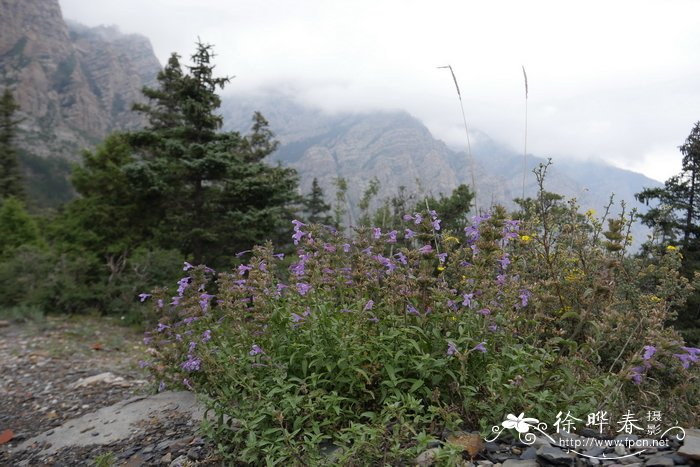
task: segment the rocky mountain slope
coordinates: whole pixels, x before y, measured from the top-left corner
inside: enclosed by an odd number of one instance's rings
[[[92,146],[113,130],[132,127],[141,123],[140,119],[130,111],[132,103],[140,99],[142,86],[153,83],[160,66],[148,40],[142,36],[121,34],[115,27],[90,28],[74,23],[68,23],[63,19],[58,0],[0,0],[0,87],[9,87],[21,107],[21,132],[18,143],[31,154],[41,156],[62,156],[76,159],[81,148]]]
[[[305,107],[284,96],[277,95],[272,97],[247,98],[238,96],[224,97],[223,113],[229,129],[247,130],[253,110],[260,110],[269,121],[281,145],[274,159],[297,169],[301,177],[302,192],[309,192],[313,177],[318,179],[329,201],[335,192],[333,181],[337,176],[347,179],[349,187],[348,198],[354,210],[371,178],[376,177],[382,185],[377,199],[388,198],[396,194],[401,185],[414,194],[450,194],[459,183],[470,184],[470,165],[467,153],[454,150],[435,138],[421,122],[404,112],[375,112],[363,114],[327,114],[318,109]],[[643,187],[660,186],[658,182],[639,174],[607,165],[601,162],[560,160],[554,158],[546,182],[546,190],[578,199],[584,209],[602,210],[613,193],[616,200],[625,200],[629,206],[642,208],[633,198]],[[479,208],[485,209],[496,203],[514,207],[513,198],[522,197],[523,155],[493,141],[485,134],[475,131],[471,135]],[[536,192],[536,180],[531,170],[546,159],[528,155],[525,196],[533,196]]]

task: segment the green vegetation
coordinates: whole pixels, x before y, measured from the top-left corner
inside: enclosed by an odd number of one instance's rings
[[[18,161],[17,150],[13,142],[17,132],[17,126],[20,121],[15,118],[15,114],[19,107],[9,89],[6,88],[0,98],[0,199],[12,196],[21,198],[23,195],[22,181]]]
[[[612,201],[601,217],[544,188],[548,164],[534,171],[540,188],[536,197],[518,200],[520,211],[509,214],[498,206],[468,218],[476,194],[463,184],[450,194],[418,198],[402,189],[392,198],[377,202],[379,180],[371,180],[360,203],[357,220],[347,202],[347,180],[336,178],[334,204],[328,204],[316,179],[308,196],[298,196],[296,172],[264,161],[278,147],[263,115],[255,113],[250,133],[223,132],[218,93],[230,79],[213,75],[212,46],[198,43],[190,66],[183,67],[175,53],[158,77],[157,87],[142,90],[149,102],[133,107],[149,119],[142,130],[110,135],[73,170],[71,184],[78,195],[51,216],[33,216],[24,202],[22,171],[50,172],[54,166],[28,156],[19,165],[15,143],[17,106],[7,90],[0,101],[0,313],[11,320],[40,321],[45,312],[122,315],[121,321],[154,325],[147,335],[150,369],[160,389],[184,387],[203,395],[215,417],[206,427],[228,461],[260,465],[347,465],[406,464],[433,442],[442,444],[440,460],[456,463],[460,450],[443,442],[445,431],[478,430],[485,434],[509,412],[551,421],[562,410],[582,417],[601,408],[612,413],[660,411],[680,424],[697,425],[700,411],[700,349],[686,345],[673,320],[688,340],[696,339],[700,322],[699,263],[700,122],[682,147],[684,170],[661,189],[643,190],[638,199],[657,203],[640,219],[656,231],[641,253],[630,252],[630,225],[638,219],[633,211],[610,216]],[[67,86],[72,66],[69,59],[58,68],[58,84]],[[108,453],[94,461],[103,466],[113,461]],[[165,287],[179,279],[176,290]],[[36,190],[25,191],[36,201]]]
[[[668,179],[663,188],[646,189],[636,195],[639,200],[648,204],[653,201],[657,202],[640,218],[642,222],[653,229],[653,236],[644,246],[644,254],[650,254],[654,251],[662,250],[666,248],[679,248],[682,259],[682,273],[689,280],[693,280],[700,269],[700,122],[697,122],[680,150],[683,156],[681,173]],[[687,340],[695,344],[700,344],[700,290],[691,295],[688,301],[677,308],[678,315],[677,326]]]
[[[255,465],[367,465],[408,463],[445,431],[480,429],[485,434],[508,413],[522,413],[543,420],[553,419],[560,410],[568,411],[580,418],[603,407],[611,412],[660,410],[678,423],[696,424],[700,400],[698,349],[687,347],[673,328],[665,327],[673,306],[682,303],[692,289],[678,270],[681,258],[677,251],[665,251],[646,259],[627,254],[625,234],[631,219],[625,215],[597,220],[592,213],[581,214],[576,204],[544,191],[545,166],[537,171],[541,189],[538,198],[523,201],[519,219],[512,219],[500,208],[474,218],[464,230],[447,230],[435,210],[406,214],[402,229],[389,231],[376,227],[361,227],[350,238],[330,228],[294,221],[295,260],[287,269],[270,244],[256,247],[246,262],[230,273],[215,274],[205,267],[190,268],[175,290],[156,290],[151,298],[161,320],[145,339],[154,349],[150,368],[161,388],[184,387],[204,395],[216,417],[207,427],[229,462],[239,461]],[[332,462],[321,453],[335,449]]]

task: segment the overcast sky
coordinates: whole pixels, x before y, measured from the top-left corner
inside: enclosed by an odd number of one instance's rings
[[[700,115],[700,0],[573,1],[357,0],[60,0],[65,17],[91,26],[116,24],[123,32],[143,34],[149,37],[162,64],[173,51],[189,57],[197,37],[216,46],[218,73],[237,76],[228,87],[231,92],[282,91],[330,111],[388,109],[404,109],[424,121],[435,135],[457,149],[466,149],[461,113],[450,71],[435,67],[451,64],[457,76],[469,125],[522,152],[525,132],[525,93],[522,66],[526,67],[529,83],[527,151],[540,156],[596,158],[663,180],[681,170],[679,149]]]

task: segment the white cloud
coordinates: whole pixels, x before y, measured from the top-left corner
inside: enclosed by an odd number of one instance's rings
[[[332,110],[403,108],[425,121],[437,136],[452,141],[455,127],[461,127],[461,115],[449,72],[434,67],[451,63],[457,74],[470,125],[515,148],[522,148],[524,132],[524,92],[521,65],[526,65],[530,87],[528,151],[541,155],[558,154],[574,157],[599,157],[659,179],[680,169],[677,149],[700,116],[699,62],[700,36],[697,32],[700,3],[692,0],[662,1],[487,1],[358,0],[354,1],[218,0],[60,0],[65,16],[89,25],[116,24],[125,32],[138,32],[149,37],[163,63],[172,50],[188,56],[197,37],[216,46],[219,73],[237,76],[230,86],[239,92],[269,88],[295,90],[302,99]]]

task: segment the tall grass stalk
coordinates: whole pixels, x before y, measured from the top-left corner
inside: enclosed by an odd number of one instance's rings
[[[472,153],[468,128],[466,117],[461,94],[456,76],[450,64],[445,66],[436,67],[449,69],[453,79],[459,100],[462,114],[466,137],[470,167],[471,185],[474,196],[474,210],[478,215],[477,191],[475,181],[475,167],[474,158]]]
[[[525,128],[524,141],[523,164],[522,194],[522,199],[525,200],[525,189],[527,170],[527,147],[528,125],[528,80],[526,72],[524,65],[522,67],[524,79],[525,89]]]

